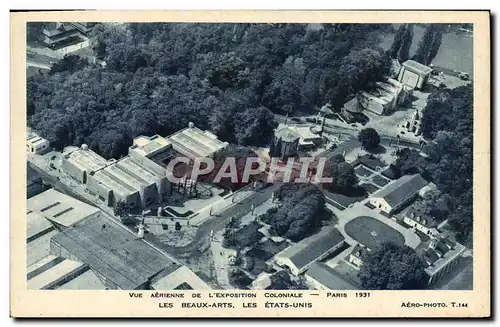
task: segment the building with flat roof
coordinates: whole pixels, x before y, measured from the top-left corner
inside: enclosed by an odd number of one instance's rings
[[[427,81],[433,69],[413,60],[409,60],[404,62],[399,72],[398,79],[400,82],[405,84],[413,88],[418,89],[422,89]]]
[[[335,271],[335,270],[324,263],[318,262],[312,264],[305,274],[306,283],[311,287],[317,290],[355,290],[359,289],[356,285],[346,279]]]
[[[51,254],[88,265],[99,278],[107,288],[128,290],[139,289],[150,289],[153,278],[166,269],[171,271],[178,264],[145,242],[123,227],[98,215],[83,221],[71,228],[67,229],[52,237],[50,246]]]
[[[366,256],[371,250],[367,247],[358,243],[353,248],[347,259],[348,263],[356,269],[359,270],[363,264],[364,260],[365,260]]]
[[[81,183],[86,184],[89,176],[90,175],[114,163],[115,159],[107,160],[105,159],[90,149],[85,143],[80,148],[72,146],[64,148],[61,164],[62,169],[72,178]]]
[[[27,200],[27,207],[29,211],[35,212],[43,217],[60,229],[66,228],[70,227],[84,219],[89,217],[98,215],[100,211],[99,209],[53,189],[50,189]]]
[[[202,157],[212,157],[214,153],[223,149],[228,146],[227,142],[219,141],[216,135],[208,131],[203,131],[195,127],[193,123],[190,122],[187,128],[181,130],[169,136],[167,141],[171,142],[173,149],[191,159]]]
[[[343,235],[335,228],[334,229],[323,231],[317,234],[307,238],[284,250],[276,255],[276,263],[280,266],[285,266],[289,268],[292,274],[296,276],[304,272],[314,263],[323,259],[344,245],[345,239]]]
[[[26,148],[28,152],[36,154],[42,154],[46,153],[50,151],[50,142],[47,140],[41,137],[37,134],[33,132],[29,132],[27,135],[26,144]]]
[[[177,290],[181,289],[202,290],[209,290],[212,288],[207,284],[190,269],[183,265],[179,265],[175,266],[172,266],[172,269],[166,269],[152,279],[151,284],[151,288],[157,290]]]
[[[133,151],[141,155],[149,158],[164,151],[172,146],[172,143],[167,139],[159,135],[154,135],[149,137],[140,135],[142,136],[135,137],[133,141],[133,145],[129,149],[129,153]]]
[[[421,189],[429,183],[419,173],[414,175],[405,175],[398,179],[388,184],[383,188],[374,193],[370,196],[369,203],[387,214],[391,214],[400,209],[414,199],[418,194]]]

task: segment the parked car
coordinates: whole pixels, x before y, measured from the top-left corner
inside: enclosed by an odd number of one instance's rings
[[[465,81],[469,80],[470,76],[469,78],[469,74],[462,72],[457,76],[461,79]]]

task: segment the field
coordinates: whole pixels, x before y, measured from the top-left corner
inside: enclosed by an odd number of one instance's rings
[[[345,232],[351,237],[360,243],[363,244],[369,248],[373,248],[383,241],[391,241],[400,245],[404,245],[405,241],[404,236],[400,233],[387,225],[373,218],[366,216],[361,216],[352,220],[345,225]]]

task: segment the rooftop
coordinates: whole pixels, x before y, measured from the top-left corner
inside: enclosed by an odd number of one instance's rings
[[[143,166],[138,163],[128,156],[115,163],[120,167],[129,172],[135,175],[149,184],[155,183],[160,178],[166,175],[161,176],[161,175],[154,172],[155,171],[150,170]]]
[[[91,150],[87,148],[68,147],[64,149],[65,159],[79,168],[84,171],[93,172],[97,171],[104,168],[113,161],[108,162],[108,161]]]
[[[150,281],[152,277],[175,264],[172,260],[150,246],[141,239],[136,238],[134,234],[122,227],[114,224],[99,215],[81,222],[74,227],[61,232],[53,238],[52,242],[58,243],[81,261],[89,265],[93,271],[102,275],[122,289],[128,290],[136,288]]]
[[[34,169],[32,168],[30,163],[28,161],[27,166],[27,185],[38,182],[41,178],[40,174]]]
[[[138,192],[138,190],[132,187],[125,183],[119,178],[112,174],[106,170],[100,170],[94,174],[94,178],[101,184],[107,188],[108,190],[112,190],[117,193],[123,196],[127,196]]]
[[[218,140],[216,135],[208,131],[203,131],[191,125],[190,126],[168,137],[168,141],[172,142],[173,148],[177,151],[192,158],[199,157],[205,157],[210,156],[214,153],[226,147],[228,143]]]
[[[311,127],[307,125],[289,125],[279,124],[275,132],[275,136],[287,142],[292,142],[296,140],[297,136],[300,138],[299,142],[301,145],[308,144],[312,144],[311,140],[322,138],[317,134],[312,132]]]
[[[425,75],[425,74],[429,74],[432,70],[433,69],[413,60],[409,60],[403,63],[403,65],[404,67],[409,68],[409,69]]]
[[[388,184],[388,185],[371,195],[372,198],[384,198],[390,206],[395,207],[402,203],[417,193],[428,183],[419,173],[414,175],[405,175],[398,179]]]
[[[406,217],[416,222],[421,225],[429,228],[433,228],[439,226],[439,222],[431,216],[427,214],[422,210],[420,208],[416,208],[415,206],[410,207],[405,214]]]
[[[175,268],[171,270],[166,270],[160,274],[162,278],[154,278],[151,283],[152,283],[152,288],[158,290],[190,289],[199,290],[206,290],[211,289],[208,285],[191,270],[187,267],[182,265]]]
[[[429,266],[425,269],[427,273],[432,276],[439,271],[450,262],[460,256],[465,249],[463,245],[452,241],[448,239],[442,239],[437,242],[435,249],[430,248],[424,251],[424,258],[427,262]]]
[[[335,270],[323,263],[313,263],[306,273],[306,275],[312,278],[329,289],[332,290],[355,290],[359,289],[359,288],[345,279],[339,274]]]
[[[358,244],[355,245],[351,253],[354,256],[362,260],[363,260],[370,251],[370,249],[358,243]]]
[[[66,259],[37,274],[28,279],[28,289],[33,289],[37,290],[42,289],[54,289],[58,282],[67,278],[70,279],[72,275],[76,273],[79,269],[84,269],[84,264],[74,261]]]
[[[27,254],[27,266],[31,265],[45,257],[50,254],[50,244],[51,238],[59,233],[57,230],[51,230],[51,231],[39,237],[28,243],[26,248]]]
[[[133,139],[133,146],[130,148],[144,156],[148,157],[160,152],[164,149],[171,145],[171,142],[159,135],[155,135],[150,137],[144,136],[140,136]]]
[[[317,234],[307,238],[277,254],[277,256],[282,257],[289,258],[290,260],[299,270],[320,257],[330,250],[335,246],[344,241],[344,237],[335,227],[334,229],[321,232]]]
[[[298,139],[300,139],[300,135],[293,129],[286,125],[280,124],[277,129],[276,129],[274,134],[276,138],[280,139],[285,142],[294,142]]]
[[[92,270],[88,270],[80,275],[72,279],[66,283],[57,288],[60,290],[102,290],[106,289],[105,285],[102,282]]]
[[[43,215],[36,211],[28,210],[27,213],[27,242],[31,242],[38,237],[49,232],[50,231],[55,229],[53,225]]]
[[[27,200],[27,208],[32,211],[35,211],[47,219],[65,227],[70,226],[100,211],[99,209],[55,190],[56,189],[50,189],[37,195],[32,197]]]

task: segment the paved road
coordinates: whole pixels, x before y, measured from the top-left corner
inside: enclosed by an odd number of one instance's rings
[[[250,212],[252,204],[256,207],[260,205],[270,198],[272,194],[279,186],[277,183],[261,190],[257,191],[252,195],[248,197],[242,202],[228,207],[219,213],[212,219],[203,223],[198,227],[194,242],[184,247],[175,247],[163,244],[153,235],[149,234],[145,236],[146,239],[161,249],[175,256],[180,256],[187,253],[191,253],[195,255],[198,249],[202,248],[208,241],[212,230],[216,231],[223,229],[231,217],[241,217]]]

